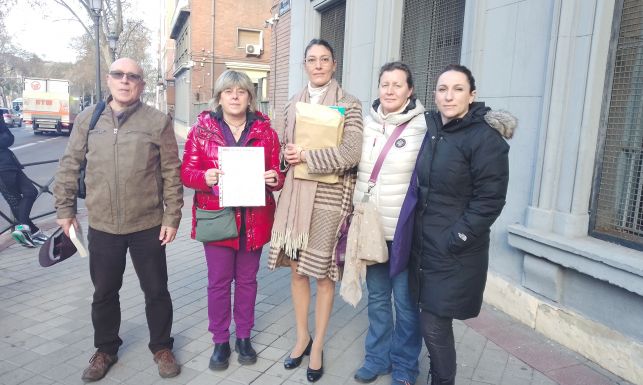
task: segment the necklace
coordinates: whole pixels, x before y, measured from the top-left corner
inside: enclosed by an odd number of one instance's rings
[[[242,123],[237,124],[233,124],[229,122],[224,118],[224,122],[231,128],[234,128],[234,131],[237,132],[241,129],[245,127],[246,122],[245,118]]]

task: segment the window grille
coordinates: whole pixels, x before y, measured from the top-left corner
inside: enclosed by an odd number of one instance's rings
[[[606,96],[604,100],[597,170],[592,203],[590,229],[593,236],[616,241],[638,249],[643,249],[643,0],[619,0],[615,12],[610,61],[608,66]]]
[[[415,92],[419,100],[429,109],[433,106],[433,95],[436,77],[448,64],[459,63],[461,49],[465,4],[466,0],[405,0],[404,4],[401,60],[410,66],[415,81]]]
[[[341,86],[342,82],[343,56],[344,47],[345,27],[345,17],[346,1],[339,1],[321,11],[321,19],[320,38],[329,42],[334,52],[337,65],[335,74],[335,78]]]
[[[175,40],[175,53],[176,51],[174,62],[176,67],[189,60],[190,42],[189,36],[190,27],[190,23],[191,19],[188,20],[182,27],[180,31],[179,35]]]

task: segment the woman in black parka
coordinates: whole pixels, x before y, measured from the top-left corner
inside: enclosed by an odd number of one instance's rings
[[[448,65],[438,78],[435,93],[435,102],[439,111],[425,113],[428,129],[424,144],[417,160],[418,194],[410,268],[410,292],[421,308],[420,320],[423,337],[429,352],[431,384],[454,384],[456,371],[456,357],[452,325],[453,319],[465,319],[478,316],[481,307],[487,275],[490,228],[504,207],[509,175],[508,164],[509,147],[498,127],[491,127],[485,120],[485,113],[493,114],[483,103],[475,102],[475,81],[469,70],[462,65]]]

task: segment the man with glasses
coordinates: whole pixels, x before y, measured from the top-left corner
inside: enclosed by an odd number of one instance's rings
[[[171,298],[168,290],[165,245],[174,240],[180,220],[183,195],[177,144],[171,121],[165,114],[139,101],[145,85],[142,68],[133,59],[121,58],[112,63],[106,81],[111,94],[93,129],[89,128],[95,106],[86,109],[78,117],[56,175],[55,194],[58,223],[68,235],[71,225],[77,227],[76,213],[77,181],[82,163],[86,160],[86,205],[88,213],[89,267],[94,290],[91,315],[94,328],[94,343],[97,350],[81,377],[85,383],[100,380],[117,360],[117,351],[122,342],[118,334],[121,320],[119,293],[126,264],[126,256],[128,249],[145,297],[145,309],[150,337],[149,348],[152,352],[161,377],[173,377],[179,374],[180,368],[172,352],[173,339],[170,335],[173,313]]]

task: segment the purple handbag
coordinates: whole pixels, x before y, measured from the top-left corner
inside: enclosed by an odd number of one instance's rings
[[[406,269],[410,255],[412,241],[415,216],[415,208],[418,200],[417,185],[417,173],[414,169],[408,190],[402,205],[396,228],[393,242],[391,250],[389,269],[389,276],[392,278]]]
[[[353,214],[351,212],[342,222],[339,230],[338,239],[335,249],[335,263],[339,266],[343,266],[345,261],[345,257],[346,251],[347,246],[348,232]]]
[[[415,209],[419,199],[418,194],[417,162],[412,174],[408,190],[402,205],[395,232],[390,254],[389,275],[392,278],[406,269],[409,261],[412,243],[414,222],[415,218]],[[418,153],[418,156],[423,152],[427,139],[425,137]]]
[[[404,129],[407,126],[408,122],[402,124],[397,126],[383,147],[376,161],[370,176],[369,178],[367,195],[370,195],[370,191],[374,187],[385,158],[389,151]],[[335,248],[335,263],[339,266],[343,266],[345,261],[346,249],[349,229],[353,214],[351,213],[345,217],[340,226],[338,233],[338,239]]]

